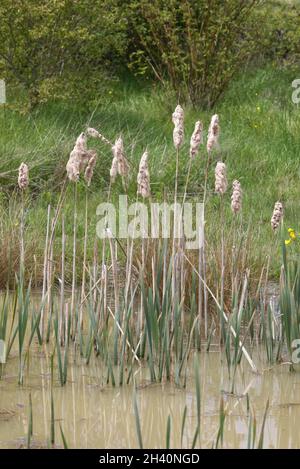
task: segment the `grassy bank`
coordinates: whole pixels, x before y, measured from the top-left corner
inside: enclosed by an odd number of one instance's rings
[[[91,110],[66,107],[64,104],[54,103],[41,106],[31,115],[24,115],[8,106],[0,109],[0,146],[1,168],[0,172],[1,194],[0,240],[1,244],[0,260],[1,284],[5,285],[8,275],[12,280],[19,263],[19,226],[20,194],[16,188],[17,170],[22,160],[30,166],[30,188],[26,196],[26,233],[25,252],[27,273],[34,274],[36,285],[42,280],[44,244],[48,203],[55,208],[65,175],[65,166],[77,135],[89,124],[99,130],[112,141],[122,132],[127,156],[131,163],[129,195],[135,200],[138,163],[144,148],[148,147],[152,194],[155,199],[162,199],[163,194],[173,192],[176,160],[173,144],[171,115],[177,102],[158,88],[139,89],[132,85],[119,85]],[[179,192],[184,192],[188,163],[189,140],[196,120],[202,119],[206,133],[211,115],[216,112],[220,115],[221,135],[220,140],[222,157],[227,166],[230,186],[234,179],[240,179],[244,194],[242,215],[237,228],[230,211],[230,190],[226,196],[226,227],[229,253],[233,234],[236,230],[238,238],[243,233],[248,237],[247,262],[254,276],[258,276],[262,265],[269,254],[275,276],[280,264],[278,243],[269,225],[274,203],[280,199],[285,205],[285,224],[298,230],[299,170],[298,156],[300,151],[299,137],[300,129],[299,109],[291,100],[292,90],[291,83],[296,73],[270,67],[243,73],[231,86],[217,107],[209,113],[185,108],[185,143],[180,153]],[[92,252],[95,238],[96,208],[99,203],[106,200],[112,156],[111,149],[100,142],[92,141],[99,154],[94,178],[88,192],[89,243],[88,250]],[[209,198],[206,211],[209,266],[217,265],[220,246],[219,199],[214,194],[214,160],[209,172]],[[70,281],[72,265],[73,187],[69,183],[64,210],[67,238],[66,279]],[[200,196],[203,192],[205,165],[205,151],[204,147],[193,163],[188,191],[191,197]],[[83,245],[80,241],[84,234],[85,182],[78,183],[78,250],[79,266],[82,259]],[[118,180],[113,187],[113,198],[124,191]],[[59,233],[60,225],[58,225],[55,256],[60,257]]]

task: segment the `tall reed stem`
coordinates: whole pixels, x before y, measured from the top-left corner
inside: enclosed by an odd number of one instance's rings
[[[50,220],[51,206],[49,205],[48,204],[47,219],[46,237],[45,240],[44,258],[43,273],[43,277],[42,298],[42,307],[41,311],[40,330],[40,334],[43,340],[44,326],[44,309],[45,311],[44,304],[46,295],[47,285],[47,277],[48,255],[48,244],[49,238],[50,224]]]
[[[47,297],[46,318],[46,324],[50,324],[49,320],[51,316],[52,298],[52,287],[53,259],[53,245],[50,241],[49,243],[47,257]],[[50,331],[49,329],[46,336],[46,340],[48,340],[48,334]],[[52,227],[53,229],[54,220],[53,218],[52,223]]]
[[[74,209],[73,232],[73,254],[72,277],[72,282],[71,305],[71,312],[70,310],[71,319],[70,317],[71,323],[71,327],[73,339],[75,338],[74,336],[75,332],[74,328],[75,310],[75,306],[76,284],[76,249],[77,227],[77,183],[75,183],[74,186]]]
[[[206,285],[207,275],[206,255],[205,244],[205,223],[204,223],[203,230],[203,243],[199,253],[200,258],[199,261],[201,268],[200,273],[201,271]],[[211,161],[211,156],[210,151],[207,155],[207,158],[205,172],[204,188],[203,205],[204,215],[205,217],[205,212],[207,197],[208,178]],[[204,317],[204,330],[205,338],[207,341],[208,335],[208,297],[206,288],[204,286],[203,291],[203,295]],[[201,296],[201,305],[202,303],[202,285],[199,284],[199,293]],[[203,217],[203,223],[204,219]]]
[[[223,322],[224,300],[224,284],[225,270],[225,266],[224,237],[224,204],[223,195],[221,195],[220,203],[220,207],[221,229],[221,281],[220,302],[222,311],[220,312],[221,314],[221,343],[222,341],[223,328],[224,320]],[[224,335],[224,339],[225,341],[225,337]]]
[[[203,278],[185,254],[184,255],[184,256],[187,261],[196,274],[204,285],[210,295],[214,301],[218,309],[221,313],[222,314],[224,319],[227,324],[229,323],[229,319],[224,311],[221,307],[221,305],[212,291],[207,284],[204,284],[204,280]],[[258,370],[252,359],[246,349],[243,343],[239,339],[239,346],[246,359],[255,373],[258,373]],[[230,330],[234,338],[236,338],[237,337],[237,333],[233,327],[234,326],[230,325]]]
[[[65,330],[66,326],[65,321],[65,226],[64,217],[62,216],[62,242],[61,265],[61,274],[60,297],[60,338],[62,345],[65,341]]]
[[[174,324],[174,319],[176,299],[177,296],[176,291],[176,267],[177,262],[176,251],[176,243],[175,238],[176,234],[177,208],[178,184],[179,159],[179,147],[176,150],[176,171],[175,178],[174,201],[174,212],[173,229],[173,233],[172,256],[172,265],[173,263],[172,271],[173,269],[172,276],[172,298],[173,304],[172,325],[171,329],[173,332]]]
[[[24,271],[25,250],[24,245],[24,221],[25,213],[24,194],[24,190],[21,190],[21,212],[20,231],[20,275],[22,275],[23,277]]]
[[[85,290],[86,268],[87,249],[88,223],[88,197],[87,190],[86,188],[85,201],[85,225],[84,246],[83,266],[82,275],[82,281],[81,296],[80,317],[79,324],[79,328],[81,329],[83,325],[83,310],[85,294]]]

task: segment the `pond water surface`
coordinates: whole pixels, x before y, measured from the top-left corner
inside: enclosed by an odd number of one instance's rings
[[[286,365],[277,365],[272,368],[263,370],[263,363],[259,364],[262,374],[254,374],[245,361],[240,365],[236,374],[234,394],[230,393],[232,387],[225,362],[219,352],[203,352],[195,356],[199,363],[201,386],[201,434],[196,446],[206,448],[212,446],[218,432],[220,400],[222,396],[228,414],[225,421],[223,448],[247,448],[249,420],[249,404],[255,414],[259,433],[267,400],[270,404],[264,434],[264,448],[300,448],[299,422],[300,418],[300,373],[291,373]],[[56,445],[62,447],[62,441],[59,426],[60,421],[69,448],[138,448],[135,418],[133,407],[133,386],[113,387],[106,384],[106,377],[100,361],[93,359],[89,366],[79,363],[70,363],[67,384],[62,388],[57,380],[57,370],[54,370],[54,385],[53,389]],[[29,372],[25,375],[24,386],[18,386],[18,356],[11,355],[0,381],[0,448],[25,447],[29,417],[29,393],[31,393],[33,412],[33,447],[44,447],[49,445],[51,396],[50,389],[49,358],[37,351],[30,356]],[[144,448],[165,448],[167,419],[171,417],[171,448],[180,448],[182,420],[185,406],[187,407],[186,420],[182,443],[183,448],[191,448],[197,422],[197,410],[194,377],[194,363],[192,358],[190,365],[185,389],[171,384],[150,384],[147,368],[140,369],[136,375],[138,403]]]

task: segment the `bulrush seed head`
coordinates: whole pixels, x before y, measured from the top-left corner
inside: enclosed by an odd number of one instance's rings
[[[118,160],[115,156],[112,161],[112,163],[110,171],[111,182],[114,182],[118,173]]]
[[[69,180],[73,182],[77,182],[79,180],[80,172],[80,161],[78,158],[72,157],[70,155],[70,157],[67,163],[66,168],[67,173]]]
[[[81,162],[81,166],[80,170],[82,171],[83,170],[85,166],[89,164],[91,158],[98,155],[97,154],[96,151],[92,149],[88,150],[85,150],[87,151],[81,153],[80,156]]]
[[[118,161],[122,158],[123,153],[124,149],[123,141],[122,137],[118,137],[120,138],[117,138],[113,147],[113,153],[114,157],[116,157]]]
[[[222,195],[226,192],[227,188],[227,182],[226,165],[222,162],[218,162],[215,169],[215,192],[221,195]]]
[[[216,114],[212,116],[208,132],[207,147],[207,152],[210,153],[214,147],[218,147],[219,145],[219,135],[220,133],[219,118],[217,114]]]
[[[112,145],[110,141],[106,138],[99,132],[95,129],[90,127],[88,129],[87,127],[86,134],[89,136],[93,138],[98,138],[108,145]]]
[[[184,117],[184,113],[183,108],[179,105],[177,105],[174,112],[173,111],[172,117],[172,121],[174,125],[175,126],[181,124],[183,124]]]
[[[115,142],[114,146],[113,147],[113,154],[115,159],[116,157],[118,164],[118,172],[120,176],[126,177],[128,173],[129,168],[128,165],[124,152],[124,147],[122,137],[119,137]]]
[[[242,191],[240,183],[237,179],[233,183],[233,190],[231,200],[231,206],[232,212],[236,214],[237,213],[241,210],[242,202]]]
[[[143,198],[147,198],[151,196],[150,189],[150,176],[148,166],[148,153],[149,152],[145,151],[142,156],[140,161],[138,174],[137,179],[138,188],[137,193],[141,195]]]
[[[93,175],[93,174],[97,159],[97,155],[96,151],[92,150],[89,151],[90,155],[91,155],[86,168],[84,176],[88,186],[90,186]]]
[[[66,166],[66,169],[68,177],[71,181],[76,182],[79,180],[80,173],[81,173],[95,153],[94,150],[87,150],[87,138],[85,133],[81,133],[77,139],[74,147],[70,154],[70,156]]]
[[[190,156],[193,160],[198,152],[199,147],[203,142],[203,125],[201,121],[196,121],[194,131],[191,137],[190,144]]]
[[[280,224],[282,220],[283,216],[283,206],[281,202],[277,201],[275,204],[271,220],[271,226],[274,232],[275,231],[276,231]]]
[[[99,138],[100,136],[99,132],[95,129],[90,127],[86,130],[87,135],[93,138]]]
[[[87,149],[87,138],[85,133],[83,131],[78,137],[76,141],[75,146],[78,151],[86,151]]]
[[[184,137],[184,112],[181,106],[177,105],[173,114],[172,115],[172,121],[174,125],[173,136],[173,140],[175,148],[178,149],[182,145]]]
[[[18,181],[19,188],[22,190],[24,190],[28,187],[29,183],[29,173],[28,166],[24,163],[22,162],[19,168]]]

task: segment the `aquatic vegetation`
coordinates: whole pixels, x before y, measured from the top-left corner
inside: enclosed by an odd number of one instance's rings
[[[188,250],[181,217],[183,208],[177,209],[180,159],[187,156],[183,154],[184,112],[179,104],[172,115],[176,165],[174,180],[174,203],[169,238],[157,237],[150,238],[118,237],[107,224],[109,214],[105,214],[105,237],[99,240],[91,226],[89,215],[89,189],[97,159],[97,152],[88,148],[89,136],[112,148],[111,179],[107,196],[108,203],[115,195],[111,186],[119,174],[126,194],[129,183],[137,182],[136,200],[143,199],[147,207],[152,202],[149,164],[152,159],[145,149],[137,173],[127,158],[123,138],[117,137],[114,145],[96,129],[89,128],[78,136],[66,166],[66,174],[56,206],[48,206],[43,259],[43,285],[41,294],[33,299],[32,280],[26,283],[25,274],[24,235],[26,228],[24,190],[29,185],[28,168],[23,165],[20,171],[18,183],[22,192],[20,219],[20,267],[16,282],[16,289],[12,299],[7,291],[3,299],[0,311],[0,339],[7,341],[6,362],[10,361],[16,349],[18,353],[18,385],[24,385],[29,378],[31,359],[37,348],[46,355],[51,376],[49,446],[53,448],[57,444],[56,405],[54,397],[54,380],[63,388],[67,386],[75,361],[88,368],[95,361],[101,364],[106,386],[111,388],[133,386],[133,407],[138,445],[142,449],[146,443],[138,405],[138,383],[143,370],[147,369],[150,383],[171,383],[179,389],[186,389],[188,367],[195,350],[210,352],[213,347],[218,347],[226,364],[231,394],[236,393],[236,380],[241,366],[246,363],[255,374],[262,372],[253,355],[255,344],[263,346],[267,363],[272,366],[282,361],[285,347],[293,354],[293,340],[299,338],[300,328],[299,312],[300,296],[299,266],[288,264],[286,250],[287,243],[283,243],[283,263],[280,286],[280,315],[271,307],[266,294],[269,266],[267,259],[258,282],[253,287],[246,255],[248,235],[242,228],[242,192],[240,182],[234,179],[231,206],[227,196],[228,179],[233,176],[219,154],[216,166],[214,162],[215,152],[221,152],[219,116],[214,115],[211,120],[203,163],[205,169],[204,192],[199,198],[206,207],[208,179],[215,165],[215,191],[219,208],[221,231],[218,241],[205,237],[205,223],[203,237],[196,250]],[[197,355],[194,364],[196,423],[188,442],[192,448],[200,447],[203,440],[201,371]],[[183,203],[187,197],[193,161],[203,141],[203,124],[197,120],[190,142],[188,169],[184,186]],[[217,431],[209,441],[214,448],[222,447],[226,438],[225,429],[229,412],[227,404],[221,395]],[[267,411],[267,404],[258,443],[256,441],[256,417],[249,415],[248,447],[262,447]],[[275,233],[283,222],[283,205],[277,201],[271,221],[272,228]],[[72,199],[72,237],[66,235],[65,213],[67,196]],[[27,448],[32,444],[34,400],[30,393],[27,438]],[[171,448],[174,431],[171,414],[167,413],[165,446]],[[70,244],[72,253],[71,288],[66,283],[66,251]],[[182,414],[180,444],[184,445],[188,411],[186,406]],[[85,207],[83,229],[78,222],[78,206],[81,202]],[[214,266],[207,270],[207,250],[213,250]],[[227,212],[233,218],[231,233],[225,227]],[[85,180],[85,198],[82,202],[79,181]],[[64,449],[69,446],[60,424],[60,435]],[[91,235],[94,243],[93,255],[86,249]],[[297,239],[295,230],[289,230],[290,241]],[[61,254],[58,262],[54,251],[59,244]],[[79,248],[83,252],[82,264],[77,258]],[[1,367],[2,377],[6,367],[4,363]],[[135,217],[134,230],[139,226]]]

